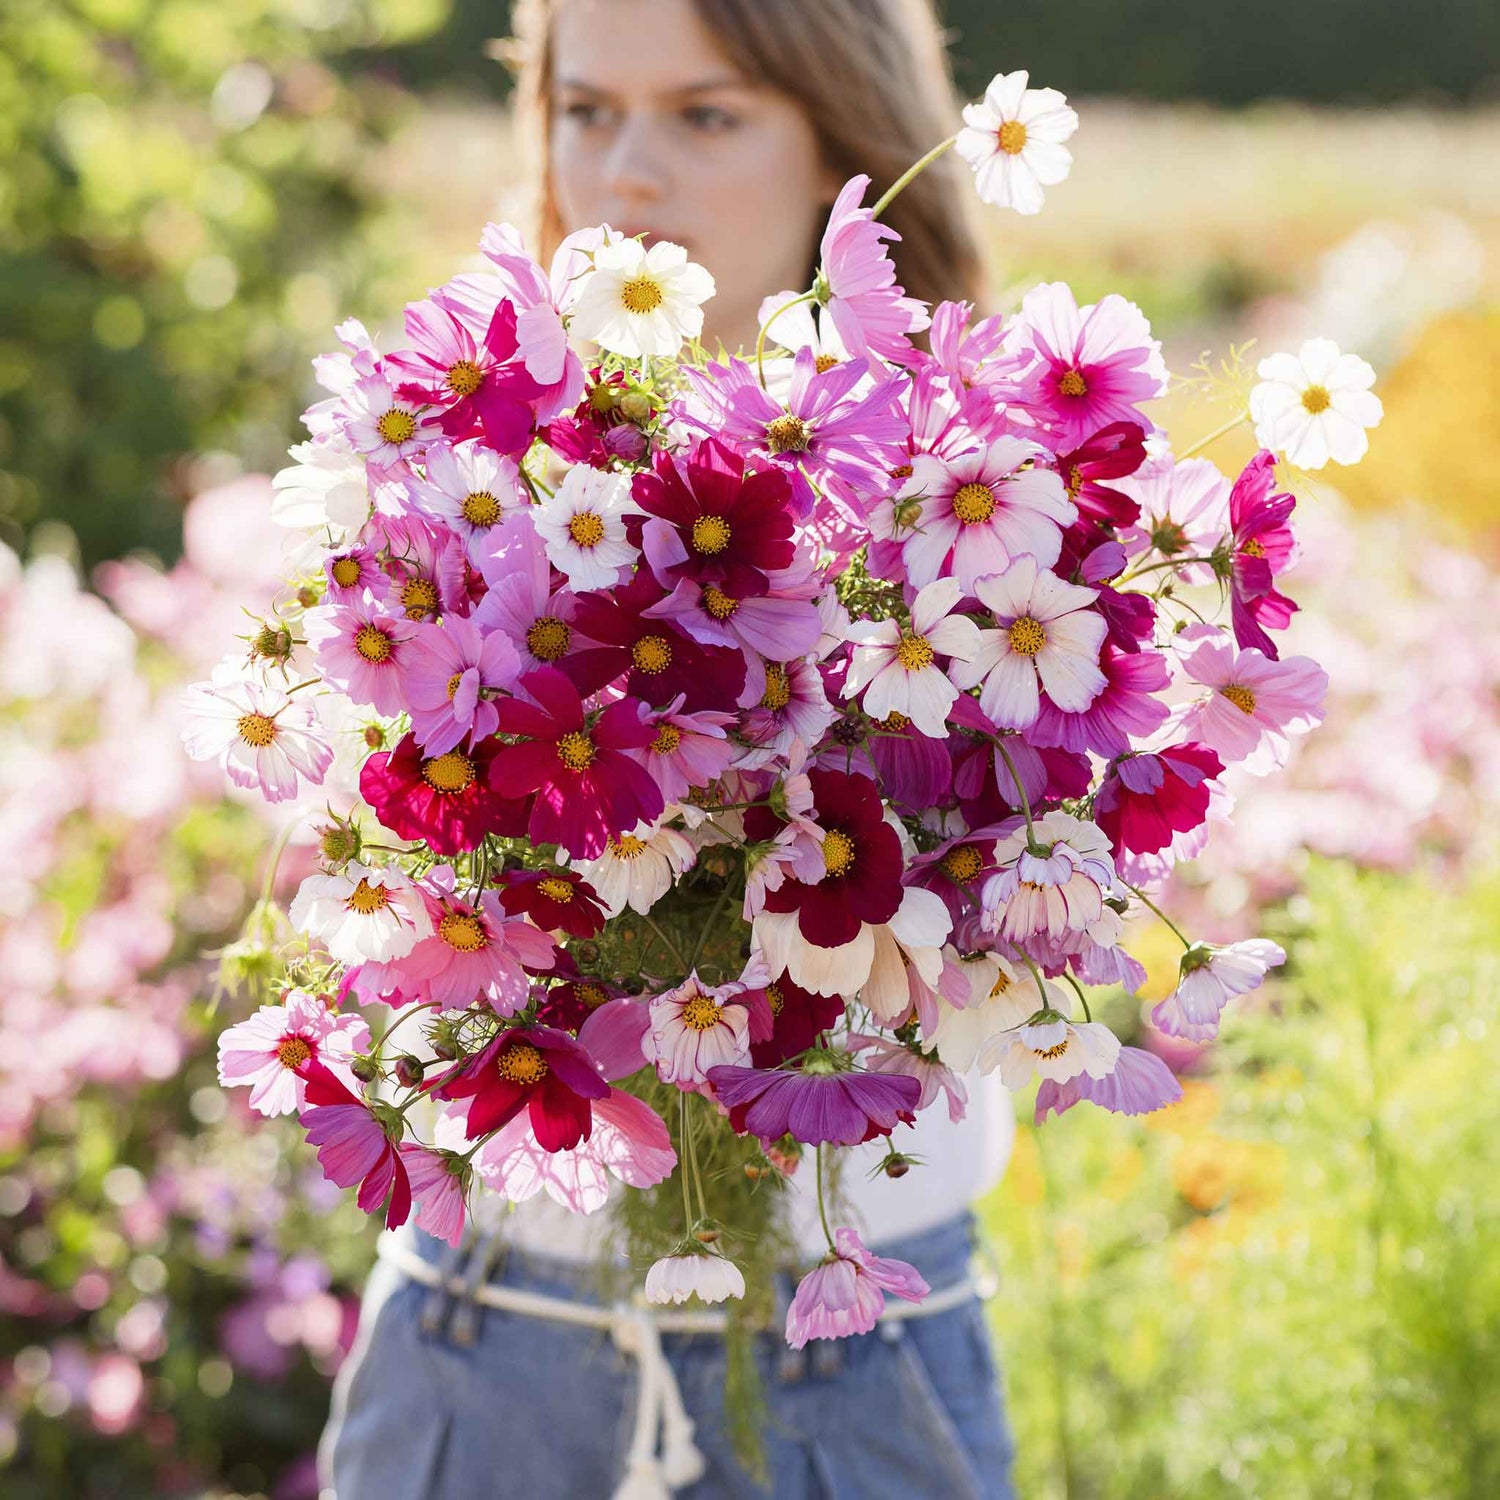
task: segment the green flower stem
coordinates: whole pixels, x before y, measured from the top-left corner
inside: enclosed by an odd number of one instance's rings
[[[689,1143],[687,1120],[686,1091],[679,1091],[679,1142],[678,1169],[681,1182],[684,1216],[684,1237],[690,1234],[694,1220],[689,1194],[688,1172],[691,1153]]]
[[[1021,779],[1010,754],[1005,747],[1002,739],[997,737],[994,741],[997,751],[1004,761],[1011,775],[1021,803],[1021,808],[1027,831],[1028,849],[1034,850],[1036,846],[1035,831],[1030,803]]]
[[[1250,420],[1248,411],[1244,411],[1197,441],[1178,456],[1178,463],[1205,449],[1216,441]]]
[[[877,218],[912,180],[949,150],[956,143],[956,134],[941,142],[908,168],[876,202],[871,211],[873,218]]]
[[[1159,907],[1137,887],[1127,882],[1122,882],[1153,913],[1173,932],[1184,945],[1185,950],[1191,949],[1193,945],[1163,910]]]
[[[1065,969],[1063,975],[1078,996],[1084,1012],[1086,1021],[1092,1022],[1092,1014],[1084,990],[1074,976]]]
[[[1170,558],[1139,566],[1126,573],[1118,582],[1123,584],[1143,574],[1166,568],[1178,568],[1197,563],[1212,564],[1214,560],[1212,556],[1196,556],[1183,558]]]
[[[759,331],[755,354],[758,380],[763,389],[766,385],[763,362],[767,336],[772,325],[781,314],[793,307],[817,299],[816,291],[808,291],[778,306]]]
[[[648,914],[642,914],[642,921],[662,944],[667,952],[677,964],[681,972],[681,978],[685,979],[691,967],[684,960],[678,949]]]
[[[820,1222],[830,1252],[836,1253],[834,1239],[829,1227],[826,1211],[824,1183],[825,1171],[825,1157],[826,1147],[821,1144],[817,1147],[816,1164],[817,1203]]]

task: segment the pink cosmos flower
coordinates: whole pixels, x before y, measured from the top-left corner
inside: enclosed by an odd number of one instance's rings
[[[535,702],[508,701],[500,705],[500,726],[504,733],[527,737],[520,743],[501,748],[492,766],[491,784],[512,794],[535,793],[527,831],[533,843],[558,843],[576,858],[592,859],[603,853],[611,838],[659,817],[665,806],[661,792],[646,770],[622,752],[648,745],[656,735],[642,717],[642,703],[626,698],[609,705],[591,724],[586,718],[579,692],[561,672],[545,667],[525,676],[520,684]]]
[[[749,1055],[749,1013],[739,986],[706,987],[694,972],[677,988],[655,996],[650,1002],[651,1034],[647,1049],[662,1080],[685,1089],[701,1088],[711,1068],[745,1062]]]
[[[1166,657],[1157,651],[1124,651],[1107,641],[1096,664],[1106,684],[1082,712],[1068,712],[1058,707],[1045,692],[1041,695],[1037,717],[1027,730],[1027,738],[1038,747],[1056,746],[1075,752],[1090,752],[1110,758],[1128,753],[1133,742],[1149,737],[1169,719],[1171,710],[1157,695],[1169,686],[1171,674]]]
[[[711,711],[683,712],[681,694],[662,710],[647,716],[647,724],[655,729],[655,736],[648,746],[625,750],[625,754],[646,769],[660,789],[667,805],[683,800],[692,788],[709,786],[722,775],[737,752],[726,737],[726,727],[734,723],[734,714]]]
[[[476,440],[454,443],[432,443],[424,457],[425,476],[407,481],[415,505],[463,539],[470,560],[478,566],[493,550],[499,529],[525,502],[526,494],[516,463]]]
[[[1055,937],[1071,930],[1085,930],[1102,912],[1104,894],[1114,886],[1115,876],[1109,841],[1096,825],[1055,810],[1035,820],[1035,846],[1024,826],[998,842],[994,853],[998,871],[985,882],[982,892],[984,926],[1015,943],[1041,931]]]
[[[1133,1116],[1153,1112],[1182,1098],[1182,1089],[1173,1073],[1161,1059],[1141,1048],[1121,1047],[1113,1070],[1100,1079],[1082,1071],[1063,1083],[1046,1077],[1039,1084],[1035,1102],[1034,1123],[1040,1125],[1050,1112],[1060,1116],[1080,1101],[1088,1101],[1112,1112]]]
[[[1087,709],[1107,685],[1097,663],[1107,629],[1104,619],[1092,609],[1096,591],[1065,582],[1024,554],[1000,574],[980,578],[973,591],[993,615],[998,629],[980,629],[977,649],[950,669],[954,682],[964,687],[982,684],[979,706],[998,727],[1021,729],[1029,728],[1038,718],[1042,688],[1056,707],[1073,714]]]
[[[1062,282],[1039,285],[1026,295],[1012,332],[1015,347],[1030,350],[1034,361],[1024,380],[1023,403],[1039,420],[1055,431],[1060,448],[1073,449],[1109,423],[1123,421],[1146,425],[1138,410],[1139,403],[1165,395],[1168,376],[1159,345],[1139,308],[1115,293],[1080,309],[1069,286]]]
[[[333,760],[333,749],[320,734],[321,727],[312,703],[249,680],[232,680],[227,675],[188,688],[183,695],[183,742],[188,755],[196,760],[216,759],[236,786],[258,789],[269,803],[287,801],[299,794],[299,777],[312,784],[321,784]]]
[[[304,631],[325,682],[345,693],[354,703],[372,706],[377,713],[393,717],[406,711],[404,676],[405,648],[416,633],[413,625],[384,610],[367,591],[359,602],[349,605],[327,605],[308,611],[303,618]]]
[[[398,1228],[410,1215],[412,1195],[407,1165],[385,1125],[366,1103],[321,1065],[311,1065],[306,1080],[306,1102],[300,1117],[309,1142],[317,1147],[317,1155],[326,1177],[340,1187],[360,1186],[356,1201],[364,1212],[375,1213],[384,1205],[386,1228]],[[399,1121],[390,1127],[399,1136]]]
[[[335,413],[336,422],[351,444],[375,469],[389,473],[406,473],[410,462],[419,460],[427,444],[444,435],[437,422],[423,412],[424,400],[397,395],[391,373],[377,373],[360,378],[340,396]]]
[[[406,690],[414,735],[428,756],[440,756],[463,743],[471,747],[495,734],[499,717],[494,698],[513,685],[520,673],[520,659],[510,639],[502,631],[485,632],[465,618],[451,614],[441,625],[422,625],[406,649]]]
[[[920,300],[905,296],[883,242],[901,239],[893,229],[874,220],[871,210],[860,206],[871,179],[863,174],[851,178],[839,192],[820,243],[820,290],[826,285],[826,296],[821,298],[846,348],[855,356],[873,355],[900,363],[912,352],[908,335],[929,326],[928,310]]]
[[[377,603],[384,603],[390,589],[390,579],[381,568],[372,547],[359,543],[328,554],[323,561],[323,570],[327,585],[323,603],[350,605],[359,603],[367,591]]]
[[[1231,998],[1259,988],[1269,969],[1285,962],[1286,954],[1278,944],[1265,939],[1251,939],[1220,947],[1196,943],[1181,959],[1179,983],[1171,995],[1152,1009],[1151,1024],[1167,1035],[1197,1042],[1210,1040],[1218,1035],[1220,1015]]]
[[[828,1144],[846,1146],[889,1135],[898,1123],[912,1123],[923,1088],[916,1078],[903,1074],[853,1070],[848,1055],[814,1051],[800,1068],[764,1070],[735,1065],[710,1068],[707,1078],[718,1101],[729,1110],[730,1122],[738,1134],[753,1134],[769,1145],[787,1134],[808,1145]]]
[[[494,552],[482,563],[488,590],[471,617],[483,631],[503,631],[518,651],[521,675],[558,662],[568,655],[574,644],[572,621],[577,599],[567,588],[551,589],[552,573],[542,538],[536,533],[530,514],[522,511],[505,525]]]
[[[1060,555],[1063,528],[1072,524],[1078,514],[1058,475],[1041,464],[1042,449],[1023,439],[1005,435],[983,447],[947,460],[919,454],[904,493],[912,495],[906,520],[898,504],[894,539],[901,543],[908,582],[919,588],[951,572],[969,594],[980,577],[1001,572],[1022,554],[1030,554],[1041,566],[1050,567]]]
[[[840,1338],[872,1331],[884,1307],[887,1292],[911,1302],[922,1302],[931,1288],[909,1263],[870,1254],[852,1229],[841,1227],[835,1232],[835,1248],[823,1262],[800,1281],[787,1316],[786,1340],[793,1349],[802,1349],[810,1339]]]
[[[1201,744],[1181,744],[1154,754],[1129,755],[1112,764],[1099,788],[1094,805],[1095,820],[1116,848],[1152,855],[1169,846],[1177,834],[1198,827],[1207,819],[1211,796],[1210,780],[1223,772],[1223,764],[1214,752]]]
[[[1180,726],[1185,736],[1204,742],[1227,763],[1241,763],[1251,775],[1262,775],[1287,763],[1292,736],[1305,733],[1322,721],[1329,677],[1314,660],[1301,655],[1274,662],[1254,647],[1237,652],[1229,636],[1212,626],[1193,625],[1176,637],[1186,678],[1213,690],[1188,707]]]
[[[369,1028],[358,1014],[331,1011],[321,1000],[299,989],[288,990],[282,1004],[262,1006],[252,1017],[222,1032],[218,1040],[218,1078],[223,1087],[250,1085],[249,1107],[266,1116],[289,1114],[301,1108],[306,1080],[314,1064],[332,1069],[354,1083],[347,1069],[349,1059],[369,1046]]]
[[[747,769],[783,760],[791,767],[798,768],[838,715],[828,701],[821,673],[813,663],[804,660],[762,661],[763,691],[759,701],[752,704],[742,718],[737,737],[752,749],[739,762]]]
[[[1230,485],[1212,461],[1196,458],[1177,461],[1168,453],[1148,461],[1132,475],[1119,479],[1118,489],[1139,505],[1140,513],[1134,524],[1121,530],[1120,539],[1131,553],[1150,551],[1164,559],[1208,557],[1226,530]],[[1194,582],[1208,582],[1212,575],[1204,564],[1181,568],[1182,576]]]
[[[431,1150],[418,1144],[405,1142],[398,1147],[401,1161],[407,1171],[411,1192],[418,1209],[416,1221],[418,1227],[456,1247],[461,1243],[466,1222],[464,1172],[460,1158],[449,1153]]]
[[[452,612],[469,613],[469,570],[462,541],[451,531],[410,508],[399,513],[377,515],[373,529],[380,540],[382,559],[392,584],[386,607],[399,611],[410,621],[436,620]]]
[[[868,1071],[877,1074],[899,1074],[915,1078],[922,1088],[914,1110],[919,1113],[935,1102],[940,1093],[946,1097],[950,1121],[956,1123],[966,1115],[968,1092],[963,1079],[937,1059],[887,1035],[854,1034],[848,1040],[849,1051],[863,1055],[861,1059]]]

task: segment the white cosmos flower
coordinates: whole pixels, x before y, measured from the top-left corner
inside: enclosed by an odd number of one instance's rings
[[[1379,424],[1384,413],[1381,401],[1371,390],[1376,372],[1361,357],[1342,353],[1333,341],[1319,337],[1303,343],[1297,355],[1277,353],[1261,361],[1256,369],[1261,381],[1250,394],[1250,411],[1257,441],[1302,469],[1320,469],[1330,460],[1346,465],[1358,462],[1369,448],[1366,430]]]
[[[811,943],[801,935],[798,912],[776,913],[762,911],[753,918],[753,945],[762,950],[772,968],[786,971],[795,983],[815,994],[829,996],[853,993],[862,988],[869,979],[875,957],[877,927],[862,922],[860,932],[847,943],[834,947],[824,947]]]
[[[530,509],[536,532],[542,538],[548,560],[565,575],[577,591],[612,587],[618,580],[621,569],[633,564],[638,554],[626,538],[625,516],[637,513],[631,501],[631,481],[628,475],[603,472],[580,463],[568,471],[554,493]]]
[[[277,472],[272,478],[273,494],[271,516],[277,524],[289,528],[331,532],[336,542],[342,542],[348,534],[362,526],[370,512],[370,497],[364,461],[341,432],[321,440],[294,445],[288,452],[296,463]]]
[[[967,662],[977,654],[981,640],[979,628],[963,616],[949,614],[962,596],[962,586],[956,578],[940,578],[920,590],[912,604],[909,623],[904,627],[894,620],[863,624],[852,629],[850,638],[855,644],[843,690],[846,699],[864,691],[864,709],[874,719],[883,720],[893,713],[904,715],[927,737],[947,738],[946,716],[959,693],[935,659],[940,655]]]
[[[938,1054],[944,1064],[962,1075],[974,1066],[983,1047],[992,1037],[1023,1024],[1039,1007],[1040,998],[1032,981],[997,953],[981,953],[958,961],[969,983],[968,1004],[960,1008],[940,999],[938,1025],[924,1039]]]
[[[1250,939],[1219,947],[1196,943],[1181,960],[1179,982],[1174,991],[1151,1011],[1152,1024],[1168,1035],[1195,1041],[1209,1041],[1218,1034],[1220,1014],[1231,998],[1259,988],[1269,969],[1285,962],[1285,950],[1268,939]]]
[[[335,960],[348,965],[395,960],[408,954],[418,941],[432,933],[426,907],[411,880],[394,869],[374,869],[352,861],[335,874],[314,874],[303,881],[289,907],[289,917],[295,929],[319,940]]]
[[[944,900],[934,892],[914,886],[904,888],[901,905],[888,924],[872,928],[874,953],[869,977],[858,996],[876,1018],[888,1024],[900,1017],[912,1004],[911,970],[928,989],[936,993],[944,971],[943,945],[953,924]]]
[[[745,1283],[739,1268],[724,1256],[707,1250],[701,1252],[668,1256],[657,1260],[648,1271],[644,1285],[644,1296],[652,1304],[681,1304],[693,1295],[708,1303],[718,1303],[730,1297],[741,1298],[745,1295]]]
[[[629,358],[669,357],[677,353],[685,337],[698,338],[704,326],[702,304],[715,294],[714,278],[704,267],[688,261],[684,247],[660,240],[648,250],[638,239],[618,239],[600,246],[593,254],[593,270],[583,278],[572,308],[571,334]]]
[[[984,201],[1028,215],[1038,213],[1043,203],[1043,187],[1063,182],[1070,170],[1072,158],[1064,143],[1078,128],[1078,114],[1066,104],[1066,96],[1055,89],[1028,89],[1029,72],[1021,70],[992,78],[980,103],[964,106],[964,125],[954,144],[959,155],[975,170],[977,190]]]
[[[424,458],[425,480],[411,482],[411,494],[422,511],[435,516],[465,540],[471,559],[478,563],[493,550],[499,527],[522,504],[520,473],[514,460],[497,453],[477,439],[456,444],[436,443],[429,445]]]
[[[611,917],[618,915],[627,907],[643,915],[670,889],[676,877],[691,867],[697,858],[692,844],[681,832],[662,826],[642,823],[632,832],[610,840],[603,854],[579,865],[580,872],[593,887]]]
[[[297,796],[299,775],[315,785],[321,783],[333,759],[333,749],[322,736],[320,723],[311,702],[244,678],[234,678],[220,668],[211,681],[192,685],[183,693],[183,742],[189,756],[198,760],[219,759],[232,783],[243,788],[258,787],[268,802],[281,802]]]
[[[980,631],[980,644],[970,658],[955,662],[950,670],[954,681],[963,688],[983,683],[979,705],[998,726],[1024,730],[1037,719],[1040,687],[1063,712],[1083,712],[1107,685],[1097,660],[1108,627],[1102,616],[1089,608],[1097,596],[1094,589],[1068,583],[1024,553],[1002,573],[981,578],[975,585],[976,596],[991,610],[999,629]]]
[[[1035,1074],[1061,1083],[1084,1073],[1093,1078],[1104,1078],[1113,1071],[1120,1052],[1120,1041],[1106,1025],[1094,1021],[1075,1025],[1069,1018],[1072,1004],[1063,989],[1045,980],[1042,985],[1046,997],[1037,1023],[1026,1022],[993,1035],[980,1047],[979,1067],[982,1072],[999,1071],[1003,1083],[1012,1090],[1025,1087]]]
[[[643,1040],[644,1051],[662,1080],[682,1088],[694,1088],[704,1083],[709,1069],[719,1066],[743,1065],[749,1062],[749,1012],[738,986],[706,987],[693,971],[681,985],[649,1001],[650,1031]]]

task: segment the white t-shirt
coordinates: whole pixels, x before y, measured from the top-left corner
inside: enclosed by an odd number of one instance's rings
[[[887,1142],[878,1139],[844,1153],[838,1205],[830,1205],[830,1225],[851,1224],[867,1244],[876,1247],[925,1230],[953,1218],[999,1183],[1009,1159],[1015,1127],[1011,1097],[995,1074],[968,1076],[969,1104],[963,1120],[951,1122],[943,1096],[917,1117],[914,1127],[898,1127],[891,1141],[902,1151],[923,1161],[899,1180],[872,1173],[887,1151]],[[475,1217],[480,1229],[498,1229],[508,1243],[528,1252],[576,1262],[593,1260],[605,1255],[609,1237],[608,1207],[588,1216],[573,1213],[543,1193],[514,1206],[490,1193],[479,1194]],[[817,1213],[815,1167],[810,1153],[788,1184],[788,1205],[796,1244],[809,1259],[822,1254],[825,1244]]]

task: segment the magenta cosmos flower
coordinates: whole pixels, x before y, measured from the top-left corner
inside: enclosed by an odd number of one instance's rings
[[[1213,748],[1226,763],[1243,763],[1247,771],[1257,776],[1284,765],[1290,753],[1291,736],[1307,732],[1324,719],[1323,704],[1328,685],[1327,673],[1312,659],[1301,655],[1274,662],[1254,647],[1239,652],[1226,634],[1212,626],[1194,625],[1177,636],[1185,676],[1212,690],[1189,708],[1181,725],[1184,734]]]
[[[521,685],[535,702],[506,701],[500,705],[500,730],[524,739],[500,750],[491,766],[491,785],[509,795],[535,793],[527,829],[533,843],[557,843],[576,858],[594,859],[604,852],[610,840],[644,822],[654,822],[665,809],[661,792],[649,773],[622,752],[650,744],[656,731],[641,718],[642,703],[628,698],[611,704],[590,724],[577,688],[558,670],[546,667],[525,676]]]
[[[310,1143],[317,1147],[318,1159],[326,1177],[341,1188],[360,1184],[356,1202],[365,1213],[375,1213],[384,1205],[386,1228],[395,1228],[406,1222],[411,1210],[412,1194],[407,1165],[391,1136],[401,1137],[399,1119],[389,1129],[366,1104],[324,1067],[314,1064],[308,1068],[305,1088],[306,1102],[299,1119]]]
[[[1112,526],[1130,525],[1137,520],[1141,508],[1136,500],[1104,482],[1134,474],[1146,460],[1145,429],[1137,422],[1121,421],[1111,423],[1096,431],[1080,445],[1057,456],[1055,467],[1064,482],[1068,497],[1077,507],[1080,518]]]
[[[725,729],[734,722],[734,715],[713,711],[683,713],[681,697],[663,710],[649,715],[648,722],[655,730],[655,736],[648,746],[624,752],[644,767],[660,787],[667,805],[683,800],[692,788],[709,786],[721,776],[740,750],[729,742]]]
[[[221,1033],[218,1042],[218,1080],[223,1087],[250,1085],[249,1105],[253,1110],[268,1116],[294,1113],[302,1103],[305,1080],[314,1064],[326,1067],[354,1082],[347,1070],[348,1060],[369,1046],[369,1028],[358,1015],[333,1012],[318,998],[296,989],[288,991],[281,1005],[262,1006],[253,1016]]]
[[[1275,457],[1264,449],[1252,459],[1233,484],[1228,504],[1232,538],[1231,615],[1236,641],[1242,647],[1254,647],[1274,662],[1279,653],[1266,629],[1284,629],[1299,606],[1274,588],[1274,579],[1296,560],[1296,541],[1289,520],[1297,499],[1290,492],[1271,494],[1275,484]]]
[[[465,1125],[466,1139],[473,1140],[499,1130],[525,1110],[538,1145],[545,1151],[570,1150],[590,1137],[593,1127],[593,1102],[608,1097],[611,1088],[586,1050],[568,1034],[548,1027],[531,1026],[504,1031],[471,1060],[450,1071],[432,1092],[437,1099],[470,1099]]]
[[[537,927],[545,931],[563,930],[577,938],[590,938],[604,927],[606,914],[594,889],[576,872],[553,869],[530,870],[516,869],[505,873],[500,894],[501,904],[510,915],[530,917]]]
[[[863,924],[879,925],[889,921],[901,905],[903,858],[899,836],[886,820],[878,790],[868,777],[824,770],[809,772],[818,824],[823,829],[822,852],[823,876],[814,885],[790,878],[765,896],[766,913],[798,913],[798,928],[804,940],[820,947],[835,948],[858,938]]]
[[[1218,756],[1206,746],[1189,743],[1153,754],[1128,755],[1110,767],[1099,789],[1093,809],[1096,821],[1115,847],[1141,854],[1156,853],[1171,844],[1176,834],[1197,828],[1207,818],[1211,795],[1210,781],[1225,769]]]
[[[1116,293],[1080,310],[1068,285],[1059,282],[1036,286],[1025,298],[1013,332],[1019,347],[1029,348],[1035,361],[1023,380],[1023,402],[1036,418],[1056,432],[1060,446],[1072,450],[1110,423],[1121,421],[1142,424],[1138,403],[1165,395],[1168,376],[1159,345],[1140,309]]]
[[[842,188],[834,204],[820,244],[820,296],[846,349],[854,356],[872,355],[902,363],[913,352],[908,335],[929,327],[928,308],[918,299],[905,296],[883,242],[900,240],[898,232],[874,219],[871,209],[860,206],[871,180],[863,174],[851,178]]]
[[[847,1055],[816,1051],[808,1056],[802,1068],[766,1070],[733,1065],[710,1068],[707,1076],[717,1098],[729,1111],[731,1124],[737,1133],[755,1135],[768,1145],[787,1134],[808,1145],[827,1144],[849,1146],[890,1134],[898,1123],[912,1123],[922,1090],[918,1079],[905,1075],[853,1071]]]
[[[801,1280],[788,1313],[786,1335],[790,1347],[801,1350],[810,1339],[840,1338],[872,1331],[884,1307],[887,1292],[911,1302],[921,1302],[931,1288],[909,1263],[870,1254],[853,1230],[842,1227],[835,1232],[835,1247],[819,1266]]]
[[[424,755],[414,735],[407,735],[394,750],[370,756],[360,773],[360,792],[384,826],[403,839],[425,842],[435,854],[451,855],[478,848],[486,835],[521,837],[527,827],[528,809],[524,798],[514,799],[499,795],[490,774],[501,747],[490,738],[467,750],[449,749],[438,755]]]
[[[1169,687],[1171,675],[1166,657],[1155,651],[1125,651],[1106,641],[1097,663],[1105,684],[1096,697],[1080,712],[1068,712],[1058,707],[1044,691],[1041,697],[1037,717],[1027,730],[1028,741],[1039,747],[1060,747],[1075,753],[1089,751],[1108,758],[1129,753],[1133,741],[1151,736],[1170,716],[1171,710],[1157,695]]]
[[[448,616],[441,625],[424,625],[408,646],[406,683],[414,735],[429,756],[438,756],[466,742],[471,747],[494,734],[499,722],[494,699],[515,682],[521,668],[518,653],[509,638],[499,630],[486,633],[463,616]]]
[[[746,474],[744,459],[724,442],[709,437],[693,444],[680,464],[666,451],[657,453],[653,471],[635,475],[631,495],[637,507],[648,515],[642,534],[643,553],[662,588],[669,591],[685,578],[716,587],[731,598],[739,599],[768,592],[768,575],[787,568],[794,559],[792,497],[787,476],[774,467]]]

